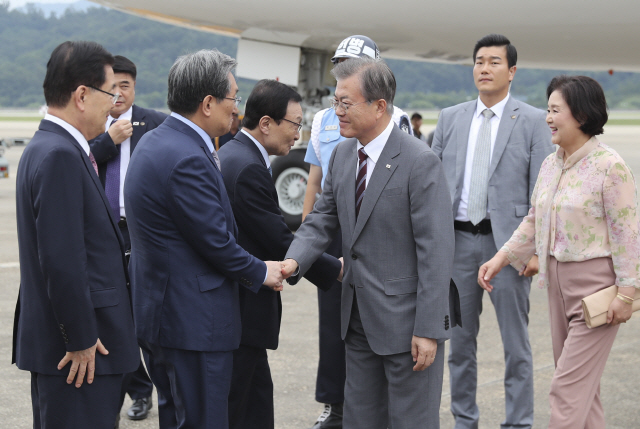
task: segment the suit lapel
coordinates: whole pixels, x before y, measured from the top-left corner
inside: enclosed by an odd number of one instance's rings
[[[345,143],[339,143],[342,144],[348,144],[352,147],[349,148],[348,154],[344,161],[344,167],[343,174],[341,178],[341,183],[344,184],[345,190],[346,205],[348,214],[350,231],[354,231],[356,225],[355,206],[355,197],[357,158],[357,143],[356,139],[352,139]],[[334,178],[334,183],[339,178]]]
[[[355,227],[352,244],[356,241],[373,210],[382,192],[398,165],[398,161],[395,159],[400,153],[400,136],[397,134],[403,132],[397,127],[393,127],[392,131],[379,157],[367,186]],[[353,212],[355,218],[355,159],[352,171],[354,192],[353,202],[354,206]]]
[[[509,140],[510,135],[517,121],[519,107],[517,101],[510,96],[505,106],[500,122],[492,155],[488,178],[490,179],[497,166]]]
[[[462,114],[462,119],[460,123],[456,128],[456,138],[455,140],[457,145],[456,164],[456,184],[461,185],[464,178],[470,132],[470,128],[477,106],[477,101],[466,105],[465,104],[465,109]],[[461,193],[462,186],[457,186]]]

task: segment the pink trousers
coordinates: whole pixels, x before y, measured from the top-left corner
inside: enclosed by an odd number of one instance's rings
[[[615,275],[611,258],[599,258],[581,262],[559,262],[551,256],[548,270],[549,276],[548,298],[549,304],[551,332],[555,366],[555,370],[551,385],[550,396],[551,417],[548,427],[554,429],[605,429],[604,413],[600,397],[600,381],[609,354],[619,327],[606,325],[591,330],[586,326],[582,310],[581,299],[615,283]]]

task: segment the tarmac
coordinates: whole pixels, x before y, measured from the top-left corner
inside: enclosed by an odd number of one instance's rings
[[[305,280],[293,287],[286,285],[282,294],[283,304],[283,316],[279,350],[269,352],[275,392],[275,428],[280,429],[309,429],[322,410],[322,405],[314,401],[318,353],[317,290]],[[6,150],[5,156],[10,163],[10,178],[0,180],[0,380],[0,428],[31,429],[30,374],[11,365],[11,355],[14,312],[20,280],[15,208],[15,182],[17,165],[25,146],[14,146]],[[601,391],[608,428],[613,429],[640,428],[640,408],[638,404],[640,377],[640,312],[620,329],[608,361],[601,385]],[[477,400],[481,412],[480,429],[498,428],[504,417],[504,363],[502,346],[494,311],[486,293],[478,342],[478,383]],[[535,413],[534,428],[547,428],[549,416],[548,393],[554,369],[549,328],[546,291],[533,286],[530,295],[531,303],[529,333],[533,352],[534,369]],[[616,149],[636,172],[640,172],[640,152],[637,147],[640,134],[640,126],[607,126],[601,140]],[[0,137],[28,137],[35,132],[38,123],[29,121],[0,121]],[[126,410],[130,404],[128,397],[121,413],[120,429],[154,429],[159,427],[156,400],[148,418],[142,421],[131,421],[126,418]],[[440,414],[441,428],[453,428],[453,419],[449,410],[450,404],[448,369],[445,374]],[[429,132],[433,126],[423,126],[423,132]]]

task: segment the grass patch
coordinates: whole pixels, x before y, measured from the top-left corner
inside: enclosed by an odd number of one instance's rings
[[[36,116],[0,116],[0,121],[12,121],[25,122],[29,121],[33,122],[37,121],[37,122],[41,121],[44,117]]]
[[[605,126],[612,125],[640,125],[640,119],[609,119]]]

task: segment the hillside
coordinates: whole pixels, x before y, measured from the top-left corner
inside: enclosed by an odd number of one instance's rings
[[[66,40],[93,40],[102,44],[113,53],[123,55],[134,61],[138,67],[137,103],[144,107],[165,108],[167,74],[176,57],[195,50],[215,48],[232,56],[236,53],[237,39],[167,25],[101,7],[88,7],[84,3],[82,8],[69,8],[63,13],[46,13],[34,5],[10,11],[7,2],[0,5],[0,107],[10,108],[38,107],[44,103],[41,87],[48,58],[55,46]],[[471,75],[472,69],[466,66],[390,60],[389,64],[396,75],[398,90],[395,104],[406,109],[439,109],[477,96]],[[640,80],[635,73],[586,73],[599,81],[605,89],[611,109],[640,109]],[[512,89],[513,95],[539,107],[546,107],[545,89],[547,82],[560,71],[518,69]],[[240,85],[243,96],[247,96],[253,83],[241,80]],[[470,40],[470,51],[474,42]]]

